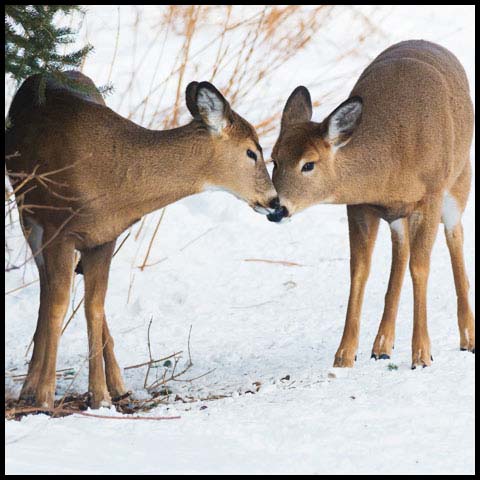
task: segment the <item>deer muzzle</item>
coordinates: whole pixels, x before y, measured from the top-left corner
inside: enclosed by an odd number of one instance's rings
[[[278,223],[279,222],[283,219],[289,216],[289,214],[288,209],[284,206],[279,206],[279,207],[275,209],[273,213],[268,213],[267,218],[269,221]]]
[[[268,206],[265,206],[257,202],[253,207],[254,210],[259,213],[266,215],[272,214],[276,212],[280,207],[280,202],[278,197],[275,197],[268,202]]]

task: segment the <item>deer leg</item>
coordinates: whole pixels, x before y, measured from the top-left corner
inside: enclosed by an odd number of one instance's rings
[[[432,359],[427,324],[427,288],[429,273],[431,251],[434,243],[440,220],[441,204],[441,199],[437,197],[432,197],[426,200],[420,211],[412,213],[409,218],[410,252],[410,271],[413,285],[414,305],[413,333],[412,342],[412,370],[419,366],[430,366]]]
[[[450,254],[453,273],[457,297],[457,308],[458,324],[460,335],[460,349],[475,352],[475,332],[474,317],[469,305],[468,293],[469,289],[469,283],[465,268],[463,252],[463,228],[460,221],[453,227],[445,225],[445,234]]]
[[[82,252],[82,263],[85,286],[85,309],[87,322],[89,345],[89,391],[92,395],[91,400],[92,409],[111,405],[111,398],[107,384],[107,378],[104,368],[103,358],[104,356],[111,388],[115,395],[124,393],[124,387],[119,368],[113,353],[113,343],[107,327],[104,309],[104,304],[107,288],[109,270],[115,242],[110,242]]]
[[[347,210],[349,225],[350,249],[351,254],[350,263],[351,282],[347,313],[343,335],[334,359],[334,367],[353,367],[358,346],[361,309],[362,305],[365,286],[369,274],[371,257],[378,230],[379,218],[364,207],[358,206],[347,206]]]
[[[44,247],[41,253],[41,259],[43,263],[41,271],[41,299],[39,325],[35,334],[35,342],[37,342],[37,352],[33,354],[32,379],[30,385],[34,386],[35,380],[34,372],[39,369],[38,365],[41,365],[35,392],[35,403],[40,406],[48,408],[53,408],[56,382],[56,364],[58,345],[61,333],[62,324],[67,310],[70,296],[70,288],[74,265],[74,245],[72,241],[60,237],[48,244],[48,236],[46,236]],[[24,389],[27,391],[28,384]],[[53,236],[56,232],[51,232]]]
[[[104,317],[102,332],[102,341],[104,346],[103,355],[105,364],[106,380],[108,390],[112,398],[120,397],[126,393],[126,391],[121,372],[114,353],[114,342],[112,337],[110,334],[105,315]]]
[[[43,256],[41,249],[43,242],[43,228],[33,220],[28,217],[20,215],[21,224],[24,235],[31,249],[37,267],[39,272],[40,290],[40,305],[35,333],[33,338],[34,342],[34,346],[32,356],[29,363],[27,375],[20,394],[20,400],[33,404],[35,401],[35,394],[38,384],[42,367],[45,349],[45,338],[46,310],[47,300],[46,295],[47,287],[46,274]]]
[[[401,290],[409,254],[408,224],[406,219],[399,219],[390,223],[392,246],[392,262],[389,282],[387,292],[385,298],[385,305],[383,315],[373,347],[371,357],[377,359],[389,359],[392,353],[395,335],[395,326]]]
[[[27,376],[23,384],[19,399],[30,404],[35,404],[35,395],[40,379],[45,351],[46,337],[47,311],[46,307],[48,301],[46,293],[46,275],[43,267],[39,267],[40,289],[40,303],[37,324],[33,339],[34,343],[32,356],[29,363]]]
[[[462,172],[448,193],[444,196],[442,208],[442,220],[447,243],[449,249],[457,297],[457,312],[458,324],[460,335],[460,349],[475,352],[475,333],[474,316],[470,308],[468,299],[469,283],[465,267],[463,248],[463,229],[461,221],[461,216],[465,208],[468,198],[471,180],[471,165],[470,160],[468,157],[466,164]]]

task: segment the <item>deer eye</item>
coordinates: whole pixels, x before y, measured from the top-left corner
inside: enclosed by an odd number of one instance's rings
[[[247,156],[254,160],[255,162],[257,161],[257,157],[256,153],[249,149],[247,149]]]
[[[305,163],[302,168],[301,171],[304,172],[312,171],[313,170],[315,165],[314,162],[307,162],[309,163]]]

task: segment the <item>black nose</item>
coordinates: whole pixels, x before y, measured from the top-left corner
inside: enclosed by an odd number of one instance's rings
[[[278,197],[274,197],[269,203],[269,207],[276,210],[280,208],[280,202]]]
[[[268,220],[274,222],[280,222],[283,218],[288,216],[288,211],[286,207],[283,206],[275,210],[275,212],[268,214],[267,217]]]

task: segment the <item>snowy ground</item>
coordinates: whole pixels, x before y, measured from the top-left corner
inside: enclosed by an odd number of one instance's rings
[[[153,356],[161,357],[186,348],[190,324],[193,367],[186,377],[214,371],[194,382],[173,384],[174,396],[205,398],[212,395],[228,395],[225,399],[190,403],[174,402],[151,411],[149,415],[182,416],[177,421],[136,421],[102,420],[77,416],[56,419],[36,415],[6,423],[6,474],[303,473],[353,473],[376,474],[474,473],[474,354],[459,351],[454,287],[448,253],[441,229],[433,252],[429,292],[429,325],[434,361],[432,368],[411,370],[412,290],[408,275],[405,280],[398,317],[395,350],[391,361],[371,361],[370,352],[382,313],[390,265],[390,243],[387,225],[381,225],[364,303],[358,360],[353,370],[331,368],[343,328],[349,287],[349,252],[345,206],[318,206],[304,212],[285,225],[273,225],[228,194],[218,192],[187,198],[167,208],[148,263],[165,260],[140,272],[139,268],[160,213],[153,213],[137,241],[133,239],[137,227],[113,261],[106,308],[120,366],[124,367],[148,360],[147,330],[150,319]],[[382,25],[389,34],[371,55],[377,54],[391,42],[404,38],[433,39],[452,49],[463,62],[474,86],[473,10],[456,7],[416,10],[401,8]],[[38,305],[38,283],[6,296],[6,370],[13,373],[25,372],[25,353],[34,330]],[[85,319],[79,313],[63,335],[57,367],[81,369],[73,390],[83,392],[87,388]],[[471,302],[474,309],[475,278],[474,263],[475,194],[473,190],[464,216],[466,261],[471,285]],[[6,292],[36,278],[35,266],[29,265],[25,272],[12,271],[6,275]],[[142,396],[144,369],[125,371],[127,386]],[[285,99],[296,84],[309,84],[308,75],[300,73],[282,83]],[[300,264],[296,266],[244,261],[248,259],[284,260]],[[19,384],[7,378],[6,392],[18,394]],[[77,279],[75,306],[82,295],[81,279]],[[70,383],[61,379],[57,393],[62,394]],[[254,382],[262,383],[256,394],[246,392],[254,390]],[[339,100],[348,95],[348,88],[342,87]],[[115,411],[101,410],[101,414],[116,415]],[[301,54],[296,65],[308,60]],[[399,369],[388,369],[389,362]],[[409,26],[395,27],[405,21]]]

